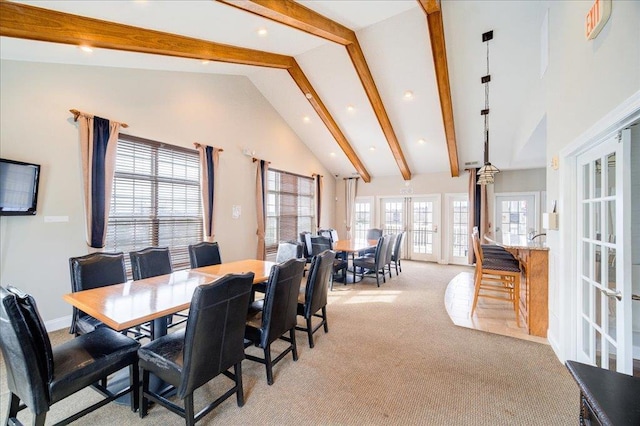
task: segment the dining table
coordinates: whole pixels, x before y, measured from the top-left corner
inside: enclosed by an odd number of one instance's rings
[[[366,240],[351,239],[347,240],[337,240],[332,243],[332,249],[339,253],[346,253],[348,263],[350,254],[352,264],[355,257],[356,253],[358,253],[368,249],[375,248],[378,242],[378,239]],[[346,273],[344,279],[346,283],[352,283],[360,281],[363,278],[357,275],[354,279],[353,274]],[[353,265],[350,267],[353,268]]]
[[[227,274],[254,272],[254,284],[267,281],[274,262],[251,259],[237,261],[191,269],[175,271],[169,274],[138,280],[70,293],[63,295],[63,299],[80,310],[94,317],[116,331],[120,331],[152,321],[154,326],[152,340],[167,334],[168,318],[173,314],[188,309],[196,286],[210,283]]]

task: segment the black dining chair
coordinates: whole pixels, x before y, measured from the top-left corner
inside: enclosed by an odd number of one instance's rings
[[[333,270],[330,288],[333,289],[333,281],[337,279],[341,281],[346,285],[346,277],[348,265],[348,261],[336,255],[336,257],[333,262]],[[316,236],[311,238],[313,256],[316,256],[327,250],[332,250],[332,244],[329,238],[321,236]]]
[[[26,407],[34,414],[33,425],[44,426],[47,413],[52,405],[85,388],[93,386],[104,398],[56,424],[67,424],[110,402],[132,392],[131,410],[136,412],[138,399],[138,376],[137,359],[138,342],[107,327],[95,329],[53,348],[33,298],[12,287],[0,287],[0,345],[4,361],[9,392],[6,425],[21,425],[17,414]],[[114,394],[106,388],[107,376],[129,366],[129,386]]]
[[[356,272],[359,267],[361,270],[361,275],[364,279],[366,272],[371,272],[375,273],[376,282],[378,287],[380,286],[379,275],[381,271],[382,273],[383,282],[386,282],[385,275],[385,262],[388,244],[389,244],[390,235],[385,235],[379,239],[376,247],[375,254],[373,257],[367,255],[358,257],[353,260],[353,280],[356,281]]]
[[[244,406],[241,363],[244,358],[244,337],[246,313],[249,303],[254,273],[226,275],[210,284],[198,286],[193,294],[186,328],[159,338],[138,349],[141,380],[140,395],[140,418],[147,416],[149,400],[154,401],[184,418],[187,425],[193,425],[221,403],[235,393],[238,406]],[[221,374],[232,380],[235,384],[220,397],[195,414],[193,392]],[[183,408],[170,401],[162,394],[151,391],[149,385],[151,372],[175,389],[176,395],[185,404]],[[235,372],[230,372],[232,366]]]
[[[172,273],[173,271],[171,262],[170,251],[168,247],[148,247],[140,250],[129,252],[130,259],[133,278],[135,280],[139,280]],[[167,327],[169,328],[177,326],[185,322],[188,315],[184,313],[177,313],[167,317]],[[151,337],[155,335],[153,328],[153,321],[148,328],[148,332]],[[144,325],[142,328],[145,329]]]
[[[190,267],[195,268],[213,265],[217,265],[222,263],[218,242],[202,242],[200,243],[188,246],[190,261]]]
[[[392,265],[393,251],[398,235],[399,234],[390,234],[389,239],[387,243],[387,249],[385,254],[384,269],[389,271],[390,278],[392,278],[391,263]]]
[[[400,275],[398,271],[402,272],[401,266],[402,246],[403,241],[406,234],[406,230],[397,235],[392,256],[392,261],[394,264],[397,276]]]
[[[304,259],[292,259],[280,264],[274,265],[271,270],[264,299],[253,303],[248,311],[245,332],[245,348],[254,345],[263,349],[264,356],[261,358],[247,353],[245,358],[265,365],[268,385],[273,385],[273,366],[282,359],[290,352],[292,352],[293,360],[297,361],[298,357],[295,336],[295,328],[297,324],[297,301],[305,263]],[[290,344],[273,360],[271,353],[271,344],[278,339],[286,341]],[[289,332],[289,337],[284,336]]]
[[[305,319],[306,326],[296,326],[296,330],[307,332],[310,349],[314,347],[313,335],[320,327],[324,327],[324,332],[328,334],[328,327],[326,307],[327,303],[327,295],[333,270],[333,262],[336,255],[335,251],[327,250],[313,258],[304,290],[299,293],[297,309],[297,314]],[[313,326],[312,320],[314,316],[322,320],[315,326]],[[320,315],[317,311],[321,311]]]
[[[127,277],[124,260],[124,256],[122,252],[113,253],[101,252],[98,252],[78,257],[73,257],[69,259],[72,292],[76,292],[116,284],[127,282]],[[69,333],[79,335],[87,333],[105,325],[100,321],[74,307],[73,308],[72,322]],[[138,331],[132,330],[133,334]]]

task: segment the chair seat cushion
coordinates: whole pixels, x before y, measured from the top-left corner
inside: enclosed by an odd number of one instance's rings
[[[359,257],[353,260],[353,265],[367,268],[372,269],[375,267],[375,258],[373,257],[363,256],[365,257]]]
[[[81,335],[89,333],[99,328],[108,327],[103,323],[97,319],[88,315],[80,317],[76,322],[76,333]]]
[[[101,327],[92,332],[77,337],[53,349],[54,370],[49,389],[52,404],[64,398],[110,374],[127,366],[136,360],[139,343],[132,339],[107,327]]]
[[[260,299],[254,301],[250,303],[248,311],[248,315],[253,315],[257,313],[262,311],[264,308],[264,299]]]
[[[178,388],[180,383],[183,364],[185,329],[174,332],[154,340],[142,347],[138,350],[139,366],[151,372],[170,384]]]
[[[485,258],[482,263],[482,269],[495,270],[509,272],[520,272],[520,267],[518,262],[507,259],[499,259],[495,258],[493,259],[489,259]]]

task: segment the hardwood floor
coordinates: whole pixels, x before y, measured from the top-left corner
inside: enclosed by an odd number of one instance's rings
[[[509,302],[480,298],[474,316],[469,316],[473,300],[474,288],[472,272],[461,272],[448,285],[445,295],[445,304],[447,312],[454,324],[460,326],[541,343],[548,344],[547,338],[529,335],[526,329],[522,324],[518,328],[513,308]]]

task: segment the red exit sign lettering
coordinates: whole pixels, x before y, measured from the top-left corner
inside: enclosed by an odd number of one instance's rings
[[[596,0],[586,16],[586,38],[589,40],[596,38],[609,19],[611,12],[612,4],[612,0]]]

